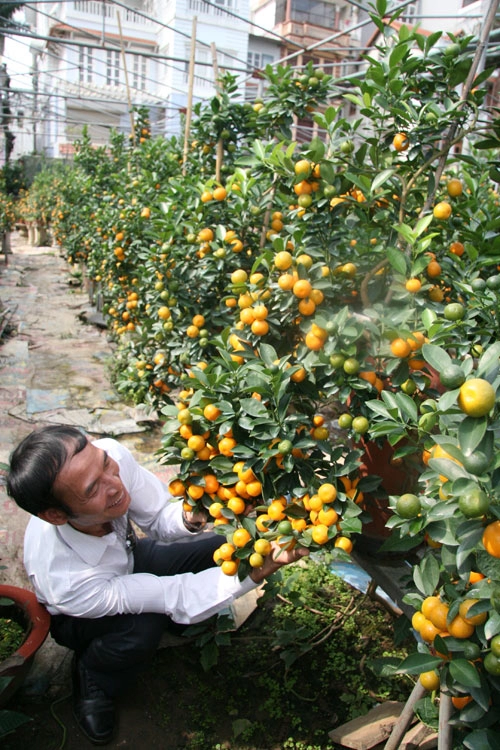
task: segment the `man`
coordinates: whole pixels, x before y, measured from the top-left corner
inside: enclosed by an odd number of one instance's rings
[[[276,558],[268,556],[263,567],[254,571],[244,580],[224,575],[213,562],[213,553],[224,540],[213,532],[202,533],[207,517],[184,512],[181,502],[173,502],[161,481],[138,464],[127,449],[115,440],[105,438],[91,442],[77,427],[51,426],[33,431],[12,453],[6,490],[18,505],[33,515],[25,532],[24,564],[38,599],[51,613],[51,634],[58,643],[74,650],[73,675],[74,714],[80,727],[92,744],[105,745],[112,739],[114,727],[114,699],[154,653],[168,623],[191,624],[207,619],[256,586],[280,567],[308,553],[305,549],[275,550]],[[133,521],[147,535],[137,541],[129,521]]]

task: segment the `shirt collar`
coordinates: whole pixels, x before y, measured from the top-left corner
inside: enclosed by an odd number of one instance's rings
[[[101,537],[86,534],[77,530],[68,523],[58,526],[58,531],[65,543],[72,549],[88,564],[94,566],[100,562],[108,546],[113,545],[116,541],[116,533],[112,532]]]

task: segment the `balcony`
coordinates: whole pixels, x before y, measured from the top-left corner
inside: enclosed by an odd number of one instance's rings
[[[134,7],[125,8],[106,3],[105,0],[74,0],[73,4],[74,12],[78,14],[115,20],[117,11],[119,11],[122,20],[128,24],[141,25],[150,25],[154,22],[137,13]],[[149,13],[148,2],[140,9],[147,14]]]
[[[340,31],[339,29],[319,27],[307,22],[302,23],[290,20],[279,23],[275,28],[274,31],[281,36],[304,47],[308,47],[321,41]],[[349,28],[346,24],[345,29],[345,33],[338,37],[333,41],[328,43],[328,47],[339,47],[339,49],[349,47],[351,44],[349,33]]]
[[[193,12],[193,14],[203,14],[218,17],[223,17],[234,20],[232,16],[227,15],[225,12],[226,9],[234,13],[238,13],[237,3],[236,0],[211,0],[218,6],[217,8],[210,5],[202,0],[188,0],[187,6],[189,10]]]

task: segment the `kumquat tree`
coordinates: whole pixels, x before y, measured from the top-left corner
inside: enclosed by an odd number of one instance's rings
[[[453,735],[453,747],[479,748],[500,746],[500,353],[499,112],[486,106],[488,69],[478,74],[470,37],[456,37],[444,44],[441,32],[425,36],[402,25],[396,34],[382,0],[373,16],[380,37],[360,76],[347,85],[309,64],[301,72],[285,66],[265,70],[266,87],[261,101],[241,103],[233,76],[222,76],[220,92],[207,106],[196,105],[187,155],[178,139],[152,138],[146,112],[136,112],[135,130],[129,141],[116,134],[109,150],[92,150],[88,137],[80,140],[70,177],[58,179],[51,229],[66,256],[99,289],[114,343],[114,382],[125,398],[154,407],[163,418],[162,461],[178,468],[169,490],[188,508],[205,508],[222,540],[215,559],[226,574],[243,576],[262,564],[274,541],[283,548],[300,544],[316,552],[344,558],[381,515],[384,529],[383,550],[418,555],[404,600],[414,608],[415,649],[396,670],[416,677],[427,692],[415,706],[418,714],[437,726],[438,711]],[[294,115],[312,119],[316,135],[307,144],[294,139]],[[386,470],[400,472],[392,483]],[[346,118],[346,104],[357,114]]]

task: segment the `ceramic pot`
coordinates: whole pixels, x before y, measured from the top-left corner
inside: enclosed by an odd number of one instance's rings
[[[44,642],[48,634],[50,625],[50,615],[47,611],[37,600],[34,594],[28,590],[7,585],[0,585],[0,598],[6,598],[12,600],[13,604],[0,607],[0,613],[1,617],[11,617],[25,626],[25,637],[20,647],[12,654],[0,663],[0,677],[11,677],[10,681],[0,693],[0,707],[4,705],[22,684],[28,673],[36,653]]]
[[[395,448],[386,441],[380,442],[361,439],[359,446],[363,451],[361,459],[360,476],[371,476],[375,475],[381,478],[381,483],[378,489],[372,493],[364,493],[364,499],[361,506],[371,517],[371,521],[363,525],[363,534],[379,539],[388,538],[391,534],[391,530],[386,528],[387,521],[392,515],[388,502],[388,495],[399,495],[409,492],[415,492],[420,474],[419,467],[409,458],[394,462],[394,456]]]

